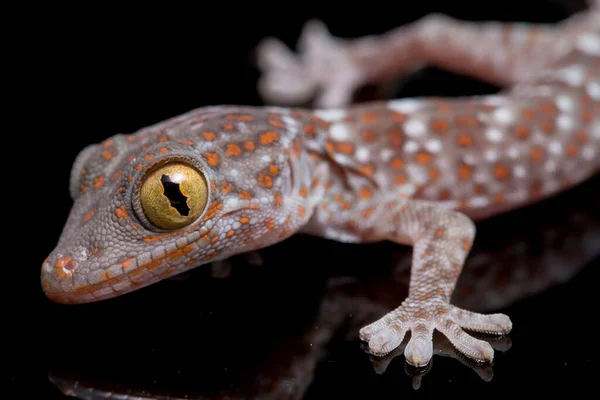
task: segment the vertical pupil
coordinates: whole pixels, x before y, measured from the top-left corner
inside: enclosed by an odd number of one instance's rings
[[[164,190],[164,194],[169,201],[171,206],[175,208],[180,215],[185,216],[189,215],[190,210],[187,204],[187,197],[181,192],[179,183],[173,182],[169,176],[164,173],[161,177],[161,182],[163,186]]]

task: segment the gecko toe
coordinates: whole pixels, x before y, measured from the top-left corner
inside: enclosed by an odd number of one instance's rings
[[[455,322],[451,319],[447,319],[437,324],[437,329],[446,336],[457,350],[474,360],[481,362],[489,362],[493,361],[494,351],[492,347],[488,342],[474,338],[468,334]]]
[[[450,315],[453,321],[462,328],[473,331],[491,334],[497,334],[501,335],[509,333],[512,329],[512,323],[510,319],[507,315],[498,313],[489,315],[481,314],[461,309],[453,306],[450,310]]]
[[[402,343],[405,334],[405,330],[401,329],[400,330],[392,326],[388,326],[371,337],[369,341],[369,350],[372,354],[379,355],[384,355],[389,353],[398,347]]]

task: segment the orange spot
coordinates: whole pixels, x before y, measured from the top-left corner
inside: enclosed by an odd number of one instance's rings
[[[96,178],[95,179],[93,184],[95,188],[100,188],[104,183],[104,178],[103,176],[99,176]]]
[[[457,137],[457,142],[459,145],[460,146],[465,147],[469,147],[473,145],[473,137],[467,134],[459,134]]]
[[[311,124],[308,124],[304,126],[304,130],[305,134],[311,137],[315,135],[316,131],[316,127],[315,126]]]
[[[239,146],[237,144],[231,143],[227,145],[226,154],[228,156],[238,156],[241,154],[241,150]]]
[[[233,129],[233,125],[228,123],[229,124],[225,124],[224,126],[224,130],[228,131],[232,131]]]
[[[435,235],[437,238],[441,238],[443,235],[443,231],[442,229],[438,229],[437,231],[436,229]]]
[[[214,132],[210,131],[207,131],[203,132],[203,134],[204,138],[208,141],[212,141],[216,139],[216,135]]]
[[[377,136],[373,131],[369,130],[366,130],[361,132],[361,136],[364,141],[370,143],[376,141],[377,137]]]
[[[471,247],[472,244],[470,240],[468,239],[464,239],[463,242],[463,249],[466,251],[468,251]]]
[[[258,183],[262,186],[266,188],[271,188],[273,184],[272,179],[270,176],[264,173],[261,173],[258,178]]]
[[[542,113],[547,115],[552,116],[556,115],[558,111],[555,105],[550,103],[545,103],[540,106]]]
[[[367,165],[360,166],[358,169],[358,171],[362,174],[366,176],[372,176],[374,172],[374,168],[373,164],[365,164]]]
[[[301,206],[299,207],[298,208],[298,216],[302,218],[305,216],[305,207]]]
[[[160,143],[163,143],[167,141],[167,139],[168,141],[167,136],[161,136],[159,140]]]
[[[473,188],[473,192],[476,194],[481,194],[485,192],[485,187],[481,184],[475,184]]]
[[[128,142],[132,142],[136,140],[136,136],[132,134],[130,135],[128,135],[126,139]]]
[[[399,112],[393,111],[391,113],[391,117],[392,121],[399,122],[403,122],[406,118],[405,114]]]
[[[120,207],[115,210],[115,213],[118,218],[126,218],[128,215],[124,205],[121,205]]]
[[[228,120],[247,121],[254,121],[255,119],[256,118],[250,115],[242,115],[230,114],[225,116],[225,119]]]
[[[375,210],[372,208],[367,208],[362,212],[362,216],[365,217],[369,217],[373,215]]]
[[[392,169],[400,169],[404,167],[404,163],[400,157],[395,157],[391,160],[390,164]]]
[[[538,163],[544,160],[545,153],[542,149],[538,147],[534,147],[533,149],[532,147],[529,153],[530,157],[534,162],[538,162]]]
[[[125,268],[132,264],[134,260],[134,258],[130,258],[121,262],[121,267]]]
[[[208,152],[204,154],[205,158],[206,158],[209,165],[214,166],[218,165],[220,161],[219,157],[217,153]]]
[[[402,144],[403,138],[403,134],[402,130],[398,129],[390,129],[386,134],[392,148],[399,148]]]
[[[133,154],[129,155],[127,159],[129,163],[133,162],[136,158],[137,157]]]
[[[438,179],[440,177],[441,173],[439,169],[435,168],[431,168],[429,171],[429,175],[430,179],[434,181]]]
[[[247,191],[243,191],[239,193],[239,198],[244,200],[248,200],[252,199],[252,195],[248,192]]]
[[[264,222],[265,222],[266,227],[269,229],[274,229],[276,225],[275,224],[274,220],[271,218],[266,218]]]
[[[471,178],[472,174],[472,169],[469,165],[465,164],[461,164],[458,169],[458,174],[460,179],[463,180],[468,180]]]
[[[359,192],[359,198],[365,200],[363,199],[368,199],[372,197],[372,190],[369,188],[363,187],[365,188],[361,188]]]
[[[137,164],[135,168],[137,170],[135,171],[140,171],[143,167],[143,165],[141,164]]]
[[[308,193],[308,190],[306,186],[302,186],[299,192],[299,195],[302,197],[306,197]]]
[[[449,123],[445,120],[440,119],[436,119],[431,122],[431,128],[436,132],[442,134],[448,131],[449,127]]]
[[[347,210],[350,209],[351,205],[350,202],[346,201],[343,201],[341,205],[341,207],[343,210]]]
[[[280,120],[272,119],[271,119],[267,122],[272,126],[278,128],[284,128],[285,126]]]
[[[244,144],[244,149],[247,151],[253,151],[255,149],[255,145],[254,142],[250,141],[246,141]]]
[[[332,141],[330,140],[326,140],[325,145],[325,147],[326,151],[331,153],[334,152],[334,146]]]
[[[122,193],[124,193],[126,189],[124,189],[126,188],[122,186],[119,188],[119,192]]]
[[[112,159],[113,158],[113,154],[112,152],[108,150],[105,150],[101,153],[103,158],[108,161]]]
[[[278,140],[278,136],[279,136],[278,132],[274,131],[268,131],[263,133],[259,136],[259,140],[261,144],[266,145],[270,144]]]
[[[495,195],[493,199],[494,202],[499,204],[504,203],[505,199],[504,195],[503,193],[499,193]]]
[[[234,230],[230,230],[226,233],[226,237],[230,238],[234,236],[235,235],[235,231]]]
[[[572,143],[571,143],[567,145],[566,149],[566,153],[569,157],[573,157],[577,155],[578,153],[578,147],[576,144]]]
[[[103,147],[110,147],[114,144],[113,140],[109,139],[110,140],[105,141],[103,145],[105,146]]]
[[[154,157],[154,155],[152,154],[147,154],[144,158],[147,160],[152,160]]]
[[[274,196],[274,204],[277,206],[281,206],[283,203],[283,197],[281,193],[279,192],[277,192]]]
[[[499,164],[494,167],[494,175],[497,179],[501,180],[504,180],[508,178],[509,174],[509,170],[507,166],[503,164]]]
[[[363,122],[370,123],[376,121],[378,118],[379,120],[379,114],[372,112],[370,113],[366,113],[362,114],[361,119]]]
[[[439,112],[449,112],[453,110],[453,108],[451,104],[443,102],[440,102],[437,107]]]
[[[582,111],[582,120],[585,122],[591,122],[593,118],[593,114],[591,110],[587,109]]]
[[[232,184],[228,182],[224,182],[221,186],[221,191],[223,194],[227,194],[228,193],[232,190],[233,186]]]
[[[540,129],[544,132],[548,134],[550,134],[554,132],[554,124],[553,122],[549,120],[544,120],[540,125]]]
[[[525,108],[527,109],[523,109],[521,113],[522,118],[529,121],[533,120],[536,118],[536,114],[534,110],[529,108]]]
[[[269,173],[272,175],[276,175],[278,171],[278,167],[274,164],[271,164],[269,167]]]
[[[341,153],[346,154],[352,154],[354,151],[354,147],[351,143],[347,142],[340,142],[336,143],[336,150]]]
[[[153,236],[149,236],[142,239],[146,242],[154,242],[158,240],[163,236],[159,235],[155,235]]]
[[[83,220],[85,222],[87,222],[94,216],[95,212],[94,210],[90,210],[84,215]]]
[[[399,174],[395,176],[394,181],[395,183],[400,185],[408,183],[407,182],[407,178],[405,174]]]
[[[239,221],[242,224],[247,224],[249,222],[249,218],[245,217],[241,217]]]
[[[462,127],[473,127],[478,125],[478,119],[471,115],[461,115],[457,116],[456,121],[457,126]]]
[[[585,131],[578,131],[576,134],[576,139],[581,143],[585,143],[588,141],[589,137],[588,133]]]
[[[451,196],[449,190],[445,189],[440,192],[438,197],[439,197],[440,200],[449,200]]]
[[[527,126],[521,125],[517,125],[516,127],[515,125],[514,132],[513,130],[515,136],[521,139],[525,139],[526,138],[530,135],[530,130]]]
[[[194,142],[187,140],[180,140],[179,143],[185,145],[190,146],[194,145]]]
[[[432,159],[432,157],[429,153],[422,151],[421,151],[417,153],[415,157],[416,161],[421,164],[425,164],[429,163]]]
[[[163,147],[159,149],[159,152],[162,153],[166,153],[170,150],[167,149],[169,148]]]
[[[80,189],[80,193],[82,194],[86,192],[87,190],[88,184],[85,182],[81,184]]]
[[[130,183],[132,181],[132,177],[130,174],[127,178],[127,182]]]

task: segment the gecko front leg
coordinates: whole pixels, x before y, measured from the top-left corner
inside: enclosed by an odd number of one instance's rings
[[[405,356],[408,363],[415,366],[425,366],[431,359],[433,352],[432,336],[435,329],[443,333],[458,350],[473,359],[484,362],[493,360],[493,349],[487,342],[473,338],[462,329],[493,334],[507,334],[513,327],[508,315],[500,314],[485,315],[464,310],[450,304],[450,299],[466,258],[474,241],[476,229],[472,220],[463,213],[445,208],[433,202],[395,197],[382,200],[370,217],[360,223],[369,225],[368,232],[375,237],[413,246],[411,276],[408,296],[401,305],[378,320],[360,329],[360,338],[368,342],[369,351],[376,355],[385,355],[400,345],[405,335],[410,331],[411,338],[405,349]]]

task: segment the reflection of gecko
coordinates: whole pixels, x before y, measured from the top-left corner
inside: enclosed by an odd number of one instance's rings
[[[229,338],[218,336],[211,342],[215,346],[228,348],[221,356],[227,360],[232,353],[252,367],[230,377],[231,381],[211,389],[196,377],[201,373],[188,371],[191,382],[176,380],[178,384],[169,383],[173,378],[168,372],[155,376],[162,384],[136,384],[118,370],[138,370],[138,364],[146,363],[143,357],[135,357],[125,366],[112,366],[113,374],[98,374],[98,360],[71,357],[77,346],[57,352],[50,378],[63,392],[82,399],[113,398],[163,398],[168,399],[191,398],[217,398],[216,391],[224,398],[269,399],[302,399],[315,379],[330,380],[315,371],[322,360],[324,365],[336,358],[335,352],[326,356],[328,347],[338,348],[344,340],[355,342],[353,333],[364,322],[384,312],[395,303],[401,301],[408,288],[399,271],[393,272],[399,282],[389,274],[366,281],[359,279],[344,279],[331,273],[329,288],[318,308],[306,323],[303,318],[291,317],[301,329],[295,335],[276,333],[268,326],[259,326],[258,337],[269,336],[270,348],[257,355],[242,342],[228,346]],[[532,221],[524,225],[519,214],[512,215],[508,222],[520,228],[515,235],[504,229],[497,233],[494,225],[482,227],[476,247],[467,261],[453,298],[453,302],[483,311],[511,305],[525,297],[540,293],[563,283],[579,272],[600,250],[600,212],[595,205],[599,200],[598,191],[593,189],[597,179],[541,208],[528,213]],[[293,269],[288,271],[283,280],[268,273],[277,271],[293,244],[286,243],[279,249],[264,249],[266,260],[263,277],[255,279],[266,287],[279,284],[296,286],[298,277],[306,274],[305,264],[309,255],[300,255]],[[387,265],[392,259],[375,248],[359,249],[340,244],[317,263],[326,266],[341,255],[361,261],[372,258]],[[459,356],[442,336],[437,335],[434,340],[434,355],[454,357],[474,370],[482,379],[489,381],[494,375],[490,364],[472,364]],[[172,347],[170,338],[179,336],[177,329],[159,333],[164,339],[163,346],[187,359],[189,352],[188,346]],[[411,261],[410,251],[400,247],[391,258],[402,268]],[[388,357],[372,359],[377,373],[383,373],[398,351],[394,351]],[[172,299],[172,292],[179,291],[176,284],[157,292],[177,304],[180,300]],[[237,330],[239,319],[225,319],[225,326],[219,326],[220,331]],[[282,292],[290,295],[278,299],[279,304],[297,301],[295,292],[283,288]],[[123,351],[123,347],[108,347],[103,355],[110,360]],[[568,206],[557,211],[551,220],[543,220],[547,210],[558,204]],[[414,370],[413,384],[418,387],[421,378],[429,369]],[[213,367],[218,363],[208,354],[201,364]],[[479,258],[495,261],[490,267],[480,266]],[[246,308],[253,309],[260,300],[249,299]],[[159,313],[153,324],[166,326]],[[306,297],[321,296],[320,291],[310,291]],[[351,393],[356,390],[350,383],[344,392]],[[202,275],[190,275],[190,280],[201,280]],[[66,367],[63,362],[64,358],[75,360]],[[495,349],[503,343],[491,340]],[[310,273],[317,275],[321,270],[313,268]],[[218,309],[216,314],[227,314],[224,310]],[[200,333],[199,341],[208,335]],[[309,244],[315,241],[304,238]],[[239,268],[247,267],[240,262]],[[110,313],[110,307],[103,312]]]
[[[413,62],[432,63],[511,87],[498,95],[453,99],[408,99],[310,111],[296,108],[217,106],[198,109],[130,135],[117,135],[83,150],[73,165],[70,189],[75,202],[57,247],[43,263],[41,280],[46,296],[60,303],[84,303],[118,296],[194,267],[279,242],[297,232],[353,243],[389,240],[414,247],[409,295],[396,310],[359,331],[373,353],[386,354],[398,346],[409,330],[412,336],[404,352],[409,363],[423,366],[432,358],[432,332],[439,329],[463,354],[478,360],[492,360],[493,351],[489,344],[471,337],[463,329],[503,334],[513,327],[507,315],[480,315],[448,304],[476,233],[473,221],[538,201],[585,180],[598,170],[600,141],[600,11],[593,8],[552,28],[518,24],[469,24],[437,16],[379,37],[344,43],[333,42],[312,23],[305,32],[306,57],[297,61],[272,40],[261,47],[261,62],[266,71],[260,87],[274,99],[294,100],[323,85],[322,106],[344,105],[355,86],[380,80],[413,67]],[[186,216],[170,205],[173,201],[159,179],[164,175],[177,184],[190,209]]]

